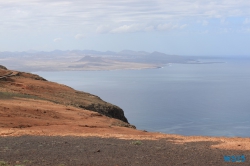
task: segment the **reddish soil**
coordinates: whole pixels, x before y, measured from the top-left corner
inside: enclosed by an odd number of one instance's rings
[[[0,77],[6,75],[10,74],[10,72],[11,71],[7,70],[0,69]]]

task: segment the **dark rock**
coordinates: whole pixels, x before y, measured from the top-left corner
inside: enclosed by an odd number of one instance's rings
[[[136,129],[136,127],[135,126],[130,124],[126,122],[120,121],[116,122],[111,124],[114,126],[124,127]]]
[[[105,104],[93,103],[92,104],[85,106],[81,105],[78,107],[93,111],[97,112],[106,116],[122,120],[124,122],[128,123],[128,121],[126,117],[125,118],[124,113],[122,109],[114,105],[108,104],[109,103]]]
[[[0,69],[2,69],[6,70],[8,69],[4,66],[0,65]]]

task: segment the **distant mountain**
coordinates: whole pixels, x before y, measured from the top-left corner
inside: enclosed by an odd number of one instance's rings
[[[73,53],[75,53],[87,55],[116,55],[117,53],[110,51],[103,52],[99,51],[91,50],[73,50],[68,52]]]
[[[104,54],[109,55],[116,55],[118,53],[110,51],[106,51],[105,53],[104,51]]]
[[[106,52],[91,50],[56,50],[48,52],[40,51],[30,50],[26,52],[0,52],[0,60],[4,60],[5,64],[8,68],[13,68],[19,70],[27,71],[54,70],[66,70],[76,68],[83,70],[104,70],[126,68],[145,68],[145,66],[151,68],[157,66],[163,66],[169,63],[187,63],[191,61],[194,62],[194,58],[185,56],[171,55],[155,51],[151,53],[142,51],[123,50],[119,52],[106,51]]]
[[[148,52],[140,51],[135,51],[127,50],[123,50],[119,52],[116,54],[121,55],[128,55],[126,56],[130,55],[137,56],[144,55],[148,55],[149,53]]]
[[[104,58],[98,57],[96,57],[86,56],[82,58],[78,61],[80,62],[82,61],[89,62],[106,62],[102,59]]]
[[[159,52],[155,52],[157,51],[153,52],[148,55],[147,56],[148,59],[155,59],[170,60],[175,60],[179,58],[181,56],[175,55],[171,55]]]
[[[0,56],[2,57],[9,56],[25,56],[30,55],[28,56],[37,55],[64,55],[75,54],[92,56],[95,55],[101,55],[124,56],[143,56],[150,55],[159,56],[159,55],[163,56],[168,55],[163,53],[158,52],[148,53],[150,52],[141,51],[123,50],[119,52],[108,51],[104,52],[92,50],[65,50],[67,51],[59,50],[55,50],[47,52],[45,51],[27,50],[29,51],[17,52],[0,52]]]

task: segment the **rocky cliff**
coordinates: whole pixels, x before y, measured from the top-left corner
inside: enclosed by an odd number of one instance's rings
[[[118,119],[124,122],[123,126],[134,128],[134,126],[129,124],[127,119],[124,115],[123,110],[117,106],[111,104],[102,100],[102,99],[97,96],[88,93],[75,90],[67,86],[45,80],[45,79],[37,75],[32,74],[30,73],[20,72],[14,76],[8,78],[4,80],[0,80],[1,81],[0,86],[0,92],[8,93],[9,95],[18,96],[25,96],[31,98],[45,100],[59,104],[69,106],[73,106],[79,108],[96,112],[109,117]]]

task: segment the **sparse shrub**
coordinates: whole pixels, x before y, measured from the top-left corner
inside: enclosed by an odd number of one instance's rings
[[[0,166],[9,166],[8,163],[7,163],[4,161],[0,161]]]
[[[137,140],[138,141],[134,141],[130,144],[138,145],[142,145],[143,143],[141,141]]]

